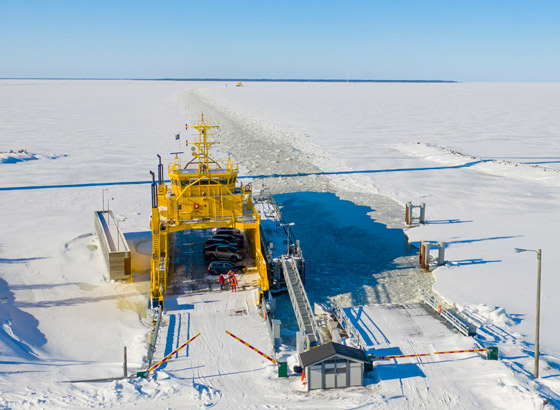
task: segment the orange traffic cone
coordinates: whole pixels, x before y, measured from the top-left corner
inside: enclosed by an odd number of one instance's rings
[[[302,370],[302,376],[301,380],[303,385],[306,385],[307,384],[305,376],[305,372],[306,371]]]

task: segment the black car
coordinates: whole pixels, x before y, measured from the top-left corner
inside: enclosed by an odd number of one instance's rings
[[[228,260],[232,262],[240,262],[243,258],[243,253],[234,247],[222,246],[216,245],[215,249],[211,249],[205,248],[204,251],[204,257],[213,260]]]
[[[224,238],[212,238],[203,243],[203,247],[205,247],[217,244],[226,245],[232,244],[238,247],[239,247],[239,241],[232,239],[229,240]]]
[[[212,275],[217,275],[221,274],[226,275],[229,271],[233,271],[236,274],[244,273],[247,268],[241,265],[237,265],[228,261],[213,261],[208,267],[208,273]]]
[[[238,229],[234,228],[214,228],[212,232],[214,233],[212,234],[224,234],[228,235],[235,234],[239,234],[242,232]]]
[[[230,244],[223,242],[217,242],[204,246],[203,249],[203,253],[206,253],[205,254],[210,251],[214,251],[217,247],[225,247],[235,252],[239,252],[241,250],[239,246],[238,245],[234,243]]]
[[[239,243],[241,245],[245,244],[244,243],[244,237],[241,235],[218,234],[212,237],[212,239],[217,239],[227,241],[230,243],[233,242]]]

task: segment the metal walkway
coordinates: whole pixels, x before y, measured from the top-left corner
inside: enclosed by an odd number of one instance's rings
[[[299,274],[295,261],[291,257],[283,255],[281,259],[282,263],[282,268],[290,297],[298,325],[304,336],[307,345],[306,349],[319,344],[320,340],[317,324],[309,301]]]

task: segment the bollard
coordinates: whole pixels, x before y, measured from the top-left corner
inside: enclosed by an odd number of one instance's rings
[[[437,261],[438,266],[441,266],[445,264],[445,249],[446,243],[444,242],[438,242],[438,263]]]
[[[425,212],[426,204],[424,203],[417,205],[413,205],[412,202],[407,202],[405,209],[405,224],[409,227],[413,225],[414,221],[417,220],[421,224],[425,224]],[[417,218],[414,217],[413,212],[413,208],[419,208],[419,214]]]
[[[422,203],[420,206],[420,210],[419,221],[422,225],[423,224],[425,223],[425,203]]]
[[[430,271],[430,251],[433,245],[435,247],[436,245],[429,242],[424,242],[420,241],[419,259],[419,263],[421,268],[426,271]],[[445,264],[445,252],[446,242],[438,242],[437,246],[438,250],[437,265],[441,266]]]
[[[421,265],[422,269],[426,271],[429,271],[429,267],[430,253],[431,243],[427,242],[422,243],[423,249],[423,254],[422,252],[423,259]]]
[[[304,346],[305,342],[304,339],[303,334],[301,331],[297,331],[299,332],[296,332],[296,349],[297,353],[302,353],[305,351]]]
[[[272,322],[273,334],[273,338],[276,339],[280,338],[281,336],[281,321],[278,319],[272,319],[271,322]]]
[[[405,221],[406,225],[411,225],[412,217],[412,204],[411,202],[407,202],[406,204],[405,215]]]
[[[124,346],[124,354],[123,371],[123,377],[126,378],[127,378],[127,348],[128,347]]]

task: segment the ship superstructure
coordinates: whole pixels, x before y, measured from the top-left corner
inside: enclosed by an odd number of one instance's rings
[[[168,165],[169,184],[164,183],[163,166],[159,154],[158,177],[152,171],[152,209],[151,220],[152,242],[151,275],[151,299],[152,307],[163,307],[171,274],[169,261],[170,249],[170,235],[183,230],[197,230],[219,228],[232,228],[240,230],[245,235],[247,252],[246,264],[248,269],[258,274],[259,300],[263,297],[269,288],[266,262],[261,250],[260,217],[253,205],[251,195],[252,189],[250,184],[245,185],[238,181],[239,166],[229,159],[223,163],[210,158],[210,148],[218,142],[210,141],[210,130],[218,126],[207,125],[202,114],[200,124],[192,126],[186,125],[186,129],[193,129],[197,131],[195,142],[185,142],[191,158],[187,161],[181,161],[181,152],[175,152],[173,162]]]

